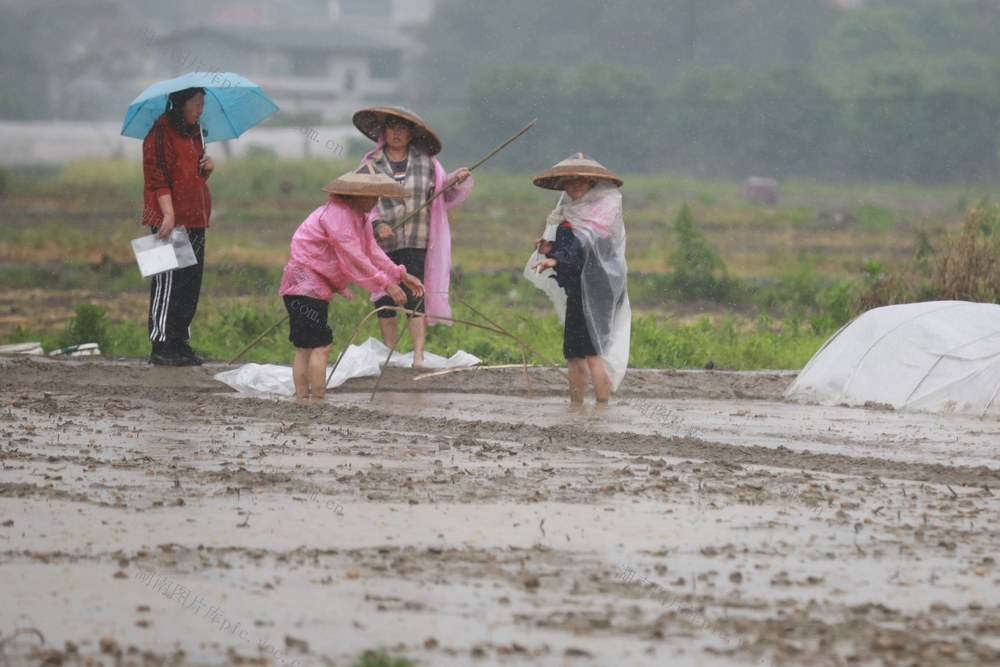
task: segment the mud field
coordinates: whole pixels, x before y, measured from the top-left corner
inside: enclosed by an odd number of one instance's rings
[[[570,411],[559,371],[532,369],[530,397],[521,371],[469,371],[415,381],[413,370],[389,371],[372,402],[373,379],[351,381],[320,403],[239,395],[211,377],[228,367],[153,368],[137,361],[0,358],[0,663],[53,665],[348,665],[364,650],[384,647],[426,665],[1000,665],[1000,422],[967,418],[787,404],[779,399],[793,373],[631,371],[609,408]]]

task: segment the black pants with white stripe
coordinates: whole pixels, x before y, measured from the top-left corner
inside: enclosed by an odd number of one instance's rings
[[[154,350],[172,351],[178,344],[186,343],[190,336],[190,326],[197,309],[203,277],[205,245],[205,229],[188,228],[187,232],[198,263],[191,266],[155,275],[152,282],[148,323],[150,341],[153,343]],[[154,226],[153,233],[158,230]]]

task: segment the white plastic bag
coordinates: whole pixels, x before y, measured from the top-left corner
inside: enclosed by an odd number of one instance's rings
[[[564,289],[556,283],[554,270],[550,268],[542,269],[531,269],[532,265],[538,261],[546,258],[541,254],[536,249],[527,260],[523,273],[524,277],[547,295],[552,303],[561,323],[565,323],[566,301],[566,294]],[[556,234],[556,225],[547,223],[541,238],[551,242],[555,242]]]
[[[191,243],[186,228],[182,227],[176,227],[169,236],[169,240],[173,248],[177,258],[178,268],[183,268],[197,264],[197,260]]]
[[[240,392],[246,393],[273,394],[288,396],[294,396],[294,384],[291,367],[281,365],[248,363],[237,369],[216,374],[214,378]],[[368,352],[352,344],[347,350],[336,371],[327,384],[327,388],[335,388],[352,378],[377,376],[379,372],[378,360]],[[328,376],[332,367],[328,367],[326,371]]]
[[[291,367],[281,365],[248,363],[239,368],[214,375],[215,379],[242,393],[272,394],[294,396],[294,384]],[[377,376],[380,372],[380,366],[390,351],[380,341],[370,338],[361,345],[349,345],[333,377],[327,383],[327,388],[336,388],[351,378]],[[475,366],[481,362],[476,356],[460,350],[447,359],[425,352],[425,363],[427,367],[437,369]],[[394,354],[389,366],[400,366],[409,367],[412,363],[412,352],[404,355]],[[326,372],[329,377],[329,366]]]
[[[147,277],[179,268],[183,268],[194,265],[197,261],[185,227],[176,227],[167,239],[160,239],[154,234],[141,237],[131,242],[142,277]]]

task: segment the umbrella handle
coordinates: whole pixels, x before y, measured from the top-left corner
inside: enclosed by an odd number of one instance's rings
[[[198,127],[198,133],[201,144],[201,151],[198,157],[198,172],[199,176],[202,175],[201,159],[205,156],[206,152],[206,145],[204,139],[205,135],[199,120]]]

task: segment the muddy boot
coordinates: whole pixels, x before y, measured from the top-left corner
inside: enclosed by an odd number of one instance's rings
[[[152,350],[149,359],[149,363],[153,365],[168,366],[180,366],[187,365],[184,358],[178,351],[176,347],[167,342],[152,341]]]
[[[203,364],[204,359],[192,349],[186,340],[177,345],[178,354],[187,362],[184,365],[198,366]]]

